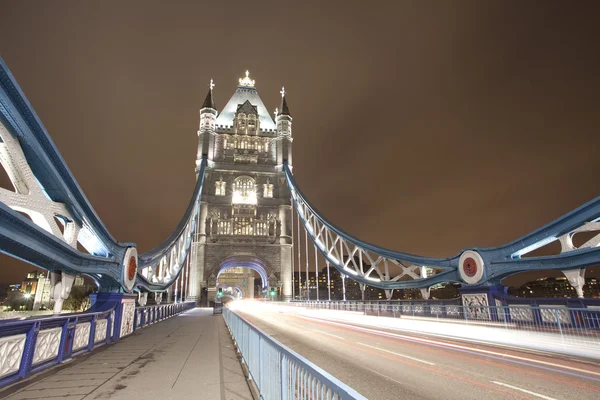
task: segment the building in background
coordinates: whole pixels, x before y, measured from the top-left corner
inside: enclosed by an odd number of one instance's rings
[[[37,271],[33,271],[28,273],[26,277],[21,284],[21,291],[26,299],[32,299],[31,309],[34,310],[41,310],[39,309],[49,308],[51,299],[50,298],[50,294],[51,286],[50,281],[45,274]]]
[[[548,277],[546,278],[540,278],[534,281],[529,282],[523,285],[516,290],[511,291],[511,294],[521,297],[534,298],[578,297],[576,291],[569,283],[566,277]],[[585,278],[585,284],[583,287],[584,297],[589,298],[600,298],[600,284],[597,278]]]
[[[52,304],[51,293],[51,283],[48,277],[49,273],[44,273],[37,271],[33,271],[28,273],[21,283],[17,284],[9,285],[5,294],[4,306],[10,309],[19,310],[32,310],[36,311],[51,308]],[[73,288],[83,288],[88,291],[93,290],[92,285],[87,284],[82,276],[76,276],[74,283]]]
[[[308,273],[310,300],[317,300],[317,279],[318,281],[318,296],[319,300],[328,300],[328,290],[331,294],[331,300],[339,301],[344,299],[344,285],[345,287],[345,300],[362,300],[362,295],[359,284],[350,278],[342,279],[342,274],[335,267],[330,267],[329,288],[327,284],[327,270],[325,267],[318,273],[318,280],[314,271]],[[439,284],[431,288],[431,299],[453,299],[459,297],[458,288],[460,284],[455,283]],[[304,300],[307,298],[306,289],[307,275],[305,271],[301,272],[295,271],[293,279],[295,296],[295,300]],[[422,296],[419,289],[396,289],[392,295],[392,300],[421,300]],[[386,300],[385,290],[367,286],[364,292],[364,300]]]

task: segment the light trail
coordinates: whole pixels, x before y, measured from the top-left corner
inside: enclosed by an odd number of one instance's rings
[[[331,371],[345,371],[346,377],[355,377],[354,371],[358,368],[366,378],[353,382],[368,393],[369,383],[374,379],[384,379],[391,385],[400,385],[398,393],[418,394],[423,389],[423,395],[429,398],[433,394],[424,387],[429,387],[424,377],[432,374],[439,375],[434,380],[438,388],[443,381],[454,388],[449,398],[458,400],[463,386],[469,390],[469,396],[487,397],[496,399],[509,398],[545,399],[538,388],[547,388],[555,398],[598,398],[600,370],[597,364],[583,364],[578,360],[551,359],[557,354],[522,353],[524,349],[499,349],[490,343],[481,343],[484,347],[452,337],[435,336],[424,333],[417,337],[412,333],[400,334],[401,329],[360,326],[360,321],[347,323],[335,320],[336,315],[332,312],[322,317],[307,315],[290,306],[263,304],[247,304],[240,308],[260,326],[268,325],[267,332],[284,337],[293,344],[293,349],[315,357],[312,361]],[[384,392],[374,390],[373,398],[389,399]],[[493,382],[499,382],[512,387],[500,385]]]
[[[384,349],[359,342],[356,342],[357,344],[368,347],[397,356],[409,359],[415,361],[434,366],[437,364],[431,362],[420,359],[402,354]]]

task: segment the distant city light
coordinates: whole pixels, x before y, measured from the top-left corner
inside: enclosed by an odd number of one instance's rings
[[[31,296],[31,294],[27,293],[25,293],[24,296],[24,298],[29,299]]]

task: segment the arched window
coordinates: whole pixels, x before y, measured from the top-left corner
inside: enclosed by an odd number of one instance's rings
[[[267,179],[267,183],[263,185],[264,187],[263,197],[266,198],[272,198],[273,196],[273,184],[270,183],[269,179]]]
[[[258,127],[257,118],[255,114],[249,114],[247,120],[248,128],[247,130],[248,134],[252,134],[252,133],[256,134],[258,131]]]
[[[233,185],[233,190],[232,203],[237,204],[257,204],[256,185],[254,179],[248,176],[240,176],[235,179]]]
[[[223,178],[220,178],[219,181],[216,182],[215,195],[220,196],[225,196],[226,190],[226,182],[221,179]]]
[[[240,133],[246,133],[246,114],[242,113],[239,113],[237,117],[237,132]]]

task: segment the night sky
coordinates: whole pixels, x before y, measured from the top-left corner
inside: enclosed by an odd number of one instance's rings
[[[188,1],[40,2],[0,0],[0,54],[20,84],[97,213],[118,240],[136,242],[143,253],[166,238],[184,213],[193,189],[199,111],[212,77],[217,108],[221,109],[233,93],[239,77],[248,69],[264,102],[271,112],[279,103],[281,85],[286,87],[288,104],[294,119],[294,173],[303,192],[330,221],[361,239],[396,250],[436,257],[453,256],[466,247],[499,245],[519,237],[599,195],[600,53],[597,2],[406,1],[384,2],[344,1],[310,2]],[[31,267],[1,256],[0,283],[18,282]],[[507,283],[517,284],[531,277],[516,276]]]

